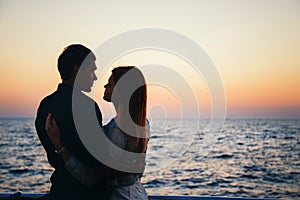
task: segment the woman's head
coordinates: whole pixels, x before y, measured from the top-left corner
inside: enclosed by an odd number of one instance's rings
[[[145,134],[145,130],[141,131],[137,131],[132,129],[131,123],[129,121],[133,121],[136,127],[142,127],[144,130],[146,123],[146,113],[147,91],[145,79],[141,71],[137,67],[131,66],[122,66],[113,69],[110,77],[107,84],[105,86],[104,100],[109,102],[113,102],[114,104],[122,107],[124,112],[118,114],[122,117],[121,122],[124,126],[130,127],[131,136],[134,131],[136,136],[142,139],[146,138]],[[141,148],[144,150],[146,144],[143,144]],[[139,128],[136,130],[142,130]]]

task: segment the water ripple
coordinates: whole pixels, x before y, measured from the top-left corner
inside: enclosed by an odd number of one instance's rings
[[[207,148],[204,143],[208,131],[209,120],[200,122],[199,130],[192,130],[194,121],[185,121],[181,122],[174,120],[170,123],[157,120],[151,120],[152,131],[147,158],[147,166],[160,167],[160,170],[145,173],[142,179],[148,194],[170,195],[197,195],[265,198],[281,198],[288,199],[300,197],[300,120],[225,120],[224,129],[210,153],[203,157],[201,150]],[[0,170],[0,192],[14,192],[20,190],[24,192],[47,192],[50,187],[49,179],[53,170],[47,162],[46,155],[35,132],[33,119],[24,120],[0,120]],[[195,135],[191,135],[192,131]],[[164,164],[162,168],[160,164]]]

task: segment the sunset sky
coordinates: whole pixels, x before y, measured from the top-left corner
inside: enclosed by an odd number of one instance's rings
[[[75,1],[47,1],[29,0],[25,1],[7,0],[0,0],[0,75],[0,117],[35,117],[37,107],[41,99],[55,90],[60,80],[56,65],[57,59],[63,48],[72,43],[81,43],[92,49],[96,48],[111,37],[129,31],[142,28],[154,28],[170,30],[186,36],[199,45],[206,53],[215,65],[222,79],[226,96],[227,118],[300,118],[300,0],[254,0],[250,1],[232,0],[204,0],[126,1]],[[185,80],[189,83],[196,98],[200,111],[200,116],[207,117],[210,111],[210,94],[203,79],[191,71],[191,66],[180,58],[165,52],[145,50],[123,56],[114,62],[111,66],[124,65],[164,65],[181,73]],[[149,88],[149,117],[179,117],[182,101],[188,103],[189,97],[179,99],[176,90],[185,91],[180,85],[170,88],[152,84]],[[111,71],[111,67],[94,85],[95,99],[99,104],[103,112],[104,117],[111,117],[113,113],[111,105],[102,100],[103,87]],[[190,117],[197,116],[196,110],[191,106],[185,110],[190,113]],[[164,73],[163,78],[172,80],[173,76]],[[145,80],[152,79],[150,74]],[[101,55],[96,55],[101,62]]]

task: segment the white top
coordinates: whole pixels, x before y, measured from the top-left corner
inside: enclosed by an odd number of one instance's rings
[[[78,181],[86,186],[92,186],[100,180],[100,177],[96,175],[92,167],[89,166],[84,163],[80,162],[76,157],[72,155],[70,159],[65,163],[65,168],[70,172],[72,176],[76,178]],[[111,199],[148,199],[146,192],[139,179],[135,184],[126,186],[116,187],[113,190]],[[119,132],[112,131],[117,128],[116,119],[117,118],[113,118],[108,124],[103,127],[103,129],[109,139],[115,144],[124,150],[127,144],[127,139],[124,134],[116,134]],[[147,119],[146,130],[149,139],[150,137],[150,125]],[[113,157],[115,155],[111,152]],[[123,160],[126,162],[126,159]]]

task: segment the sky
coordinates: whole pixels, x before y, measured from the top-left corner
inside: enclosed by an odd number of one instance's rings
[[[72,43],[81,43],[94,50],[106,41],[119,34],[138,29],[147,28],[170,30],[185,36],[201,47],[214,64],[221,78],[224,88],[226,99],[226,118],[300,118],[300,2],[296,0],[254,0],[250,1],[232,0],[204,0],[124,1],[60,1],[56,0],[50,1],[27,0],[29,1],[0,0],[0,76],[0,117],[35,117],[37,108],[41,100],[57,88],[57,84],[61,81],[56,66],[57,59],[63,48]],[[155,118],[181,118],[183,112],[185,117],[203,117],[209,117],[212,105],[212,93],[206,83],[205,78],[195,72],[190,64],[178,56],[170,53],[156,50],[141,50],[121,56],[112,62],[110,67],[105,70],[98,65],[99,70],[103,72],[94,85],[92,97],[99,103],[105,117],[109,118],[114,114],[113,107],[102,100],[103,92],[103,86],[107,80],[112,68],[119,65],[156,65],[167,66],[169,70],[177,72],[189,86],[183,87],[184,83],[172,84],[177,80],[175,75],[169,74],[149,73],[145,78],[150,81],[155,77],[167,80],[170,85],[149,84],[148,91],[148,116]],[[98,60],[105,59],[103,55],[96,55]]]

